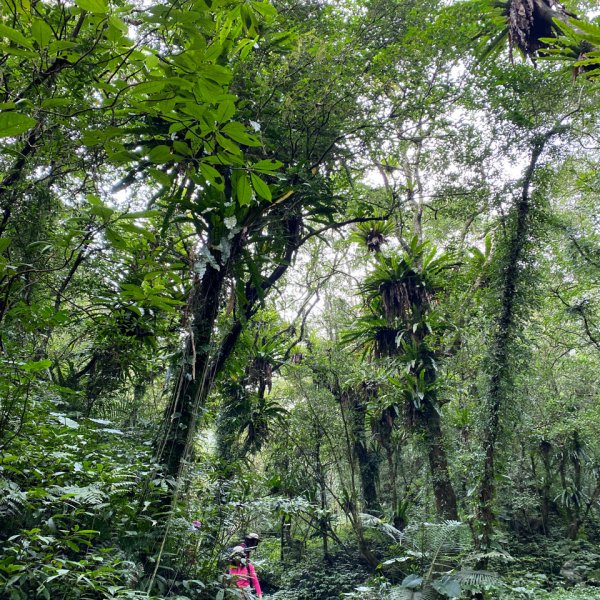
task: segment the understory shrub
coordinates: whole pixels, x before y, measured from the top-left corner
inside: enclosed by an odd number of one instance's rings
[[[338,554],[327,563],[323,561],[322,557],[310,556],[293,565],[283,567],[279,580],[274,582],[280,589],[268,598],[274,600],[327,600],[340,598],[343,593],[350,592],[369,576],[365,567],[356,562],[349,559],[346,555]]]
[[[152,448],[142,432],[117,429],[106,420],[78,418],[64,411],[61,401],[49,393],[38,398],[0,458],[0,586],[6,597],[15,600],[38,598],[90,599],[135,597],[144,577],[144,561],[153,551],[161,530],[157,525],[161,495],[168,487],[152,460]]]

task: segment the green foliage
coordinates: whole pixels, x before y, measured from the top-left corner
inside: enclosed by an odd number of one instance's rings
[[[518,0],[509,0],[498,2],[487,0],[477,0],[472,4],[487,16],[488,27],[483,38],[483,57],[497,53],[502,42],[508,40],[511,57],[515,47],[524,57],[534,60],[539,54],[541,58],[549,58],[573,63],[575,74],[587,72],[587,76],[595,76],[596,55],[600,39],[600,31],[596,25],[577,18],[562,5],[548,0],[540,0],[533,2]]]
[[[361,285],[361,291],[364,295],[367,312],[359,317],[352,329],[344,332],[342,340],[345,344],[358,343],[364,346],[365,350],[377,358],[410,353],[410,348],[414,346],[416,337],[420,339],[436,331],[440,332],[443,327],[440,317],[435,310],[437,302],[436,296],[443,287],[443,274],[452,267],[454,258],[451,253],[438,254],[435,248],[429,248],[427,244],[419,244],[415,237],[409,253],[387,256],[380,254],[376,255],[375,266]]]
[[[337,598],[353,589],[357,585],[366,577],[367,573],[361,565],[350,560],[344,555],[333,556],[330,564],[324,564],[318,557],[310,556],[303,559],[302,563],[291,567],[287,566],[279,573],[277,579],[272,582],[280,589],[268,597],[279,600],[308,600],[316,598]]]
[[[369,221],[357,224],[355,229],[349,237],[349,241],[357,242],[365,247],[370,252],[380,252],[383,244],[387,242],[387,237],[393,233],[395,228],[393,222],[383,220],[377,221]]]
[[[74,421],[61,412],[63,404],[38,385],[38,396],[19,427],[23,437],[15,438],[4,452],[0,464],[0,481],[4,492],[0,508],[3,524],[3,543],[0,558],[0,580],[10,598],[50,598],[60,594],[70,598],[136,597],[132,588],[144,575],[139,556],[150,550],[156,538],[156,522],[153,516],[167,484],[156,473],[149,450],[133,432],[113,428],[109,422],[95,419]],[[139,504],[131,503],[141,486],[146,488],[145,497],[139,496]]]
[[[600,27],[592,23],[588,23],[575,19],[571,19],[567,22],[556,21],[556,24],[560,31],[560,36],[553,40],[542,40],[551,43],[550,47],[542,51],[541,58],[572,64],[574,75],[583,75],[588,78],[597,77],[600,73]]]
[[[577,587],[571,589],[563,590],[559,590],[551,592],[535,592],[541,600],[596,600],[600,597],[600,593],[595,589],[587,587]]]
[[[597,441],[599,366],[597,87],[593,81],[573,83],[551,63],[536,69],[497,59],[482,66],[471,59],[473,36],[493,53],[507,40],[526,55],[558,60],[593,78],[598,73],[598,24],[570,17],[550,0],[454,3],[427,1],[276,2],[236,0],[130,3],[119,0],[77,0],[67,3],[0,0],[0,538],[0,584],[9,598],[239,597],[223,572],[223,552],[253,529],[266,539],[256,554],[259,576],[274,598],[453,598],[479,589],[494,598],[593,598],[593,589],[560,590],[560,585],[599,582],[597,553],[600,446]],[[471,543],[482,543],[477,509],[488,506],[489,551],[470,554]],[[477,497],[486,452],[496,468],[485,475],[497,493]],[[492,381],[499,381],[502,402],[485,411]],[[470,523],[469,533],[455,521],[431,522],[448,510]],[[478,560],[501,572],[502,581],[474,567]],[[504,325],[508,343],[493,343]]]

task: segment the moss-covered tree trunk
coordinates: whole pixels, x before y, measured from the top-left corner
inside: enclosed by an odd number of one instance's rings
[[[482,442],[484,460],[479,489],[478,524],[479,528],[478,543],[483,550],[489,548],[495,519],[493,505],[496,482],[496,450],[500,429],[501,416],[508,394],[511,382],[510,363],[510,351],[517,318],[516,305],[519,292],[518,288],[525,248],[531,233],[530,213],[531,207],[530,189],[537,164],[546,144],[550,139],[564,130],[563,125],[558,125],[546,133],[535,138],[533,142],[530,161],[524,175],[521,192],[509,215],[511,221],[512,231],[507,244],[500,279],[500,309],[496,319],[488,357],[489,382],[486,397]]]
[[[377,486],[379,478],[379,457],[376,451],[369,447],[366,431],[365,423],[367,408],[366,404],[355,391],[346,392],[346,405],[349,410],[351,417],[352,448],[355,459],[358,464],[365,512],[381,514],[382,508],[379,500]]]
[[[206,399],[212,383],[209,376],[210,348],[214,328],[220,305],[220,298],[225,278],[225,269],[207,265],[204,273],[194,287],[190,304],[190,316],[192,320],[176,382],[171,398],[164,415],[164,432],[157,448],[158,459],[165,467],[170,476],[177,477],[188,450],[188,443],[195,431],[199,407]]]
[[[437,378],[436,372],[432,365],[434,364],[434,357],[430,352],[426,352],[424,358],[426,362],[425,377],[428,391],[424,396],[421,409],[416,412],[416,419],[415,428],[423,437],[423,441],[427,450],[428,458],[437,513],[440,518],[451,520],[458,520],[458,512],[456,496],[450,475],[449,463],[445,447],[441,423],[441,418],[437,408],[439,404],[435,387]]]
[[[431,403],[427,403],[420,428],[422,429],[424,440],[427,450],[437,514],[444,519],[457,520],[458,516],[457,501],[450,475],[449,465],[446,451],[444,447],[440,416]]]

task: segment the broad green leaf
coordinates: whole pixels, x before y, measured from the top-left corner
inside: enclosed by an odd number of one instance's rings
[[[91,213],[101,218],[103,222],[107,223],[112,217],[114,213],[113,209],[107,206],[103,205],[92,205],[90,209]]]
[[[241,15],[243,24],[247,31],[252,32],[252,34],[257,33],[255,29],[258,24],[258,21],[255,15],[250,8],[246,4],[242,4],[240,8]]]
[[[157,163],[157,164],[169,162],[175,159],[176,157],[171,151],[171,147],[162,144],[152,148],[148,154],[148,159],[153,163]]]
[[[153,54],[151,54],[146,56],[144,60],[147,67],[151,72],[159,66],[159,60],[157,56]]]
[[[110,16],[108,20],[109,24],[119,30],[123,33],[127,33],[128,31],[128,26],[124,21],[117,17],[113,15],[114,16]]]
[[[473,255],[479,262],[483,262],[485,259],[485,257],[483,253],[476,247],[474,246],[470,248],[470,250]]]
[[[192,102],[188,102],[180,108],[181,112],[196,118],[197,120],[201,120],[205,115],[208,109],[205,105],[199,105],[194,101]]]
[[[251,4],[254,9],[264,17],[268,19],[272,18],[277,16],[277,9],[273,5],[268,2],[252,1]]]
[[[249,54],[253,48],[256,42],[256,40],[252,38],[245,38],[238,44],[233,53],[239,53],[239,55],[242,60],[246,59]]]
[[[40,48],[44,48],[47,47],[54,36],[51,28],[46,22],[36,17],[33,21],[31,30],[32,36],[37,43]]]
[[[235,106],[232,100],[226,100],[220,104],[217,110],[216,117],[217,121],[221,123],[225,122],[231,119],[235,113]]]
[[[53,41],[50,45],[50,50],[55,53],[61,50],[74,49],[77,45],[74,41],[64,40],[60,39],[62,40],[57,40]]]
[[[224,180],[222,175],[212,166],[208,164],[204,163],[200,163],[199,167],[202,174],[205,179],[213,186],[219,191],[223,191],[224,187]]]
[[[486,257],[490,256],[492,248],[492,236],[488,233],[485,237],[484,241],[485,245],[485,253]]]
[[[124,308],[135,314],[140,317],[144,316],[141,308],[133,304],[131,305],[126,305]]]
[[[10,111],[12,112],[4,112],[0,113],[0,137],[10,137],[19,135],[27,131],[36,125],[37,121],[35,119],[19,113]]]
[[[0,24],[0,38],[3,37],[19,45],[23,46],[27,48],[33,48],[33,44],[19,31],[5,25]]]
[[[122,296],[126,298],[131,298],[142,301],[146,299],[146,295],[142,287],[135,284],[121,283],[122,292]]]
[[[104,14],[108,12],[108,4],[106,0],[75,0],[75,3],[81,8],[92,13],[99,14]]]
[[[73,99],[68,97],[56,97],[52,98],[48,98],[42,101],[42,108],[53,108],[57,107],[68,106],[73,103]]]
[[[239,176],[236,187],[237,200],[239,205],[242,206],[249,204],[252,198],[252,191],[247,177],[245,173],[241,173]]]
[[[1,3],[5,6],[10,6],[11,12],[13,9],[16,13],[29,16],[31,11],[31,5],[30,0],[21,0],[18,2],[9,2],[5,1]]]
[[[440,578],[433,581],[432,586],[437,592],[448,598],[456,598],[460,597],[461,593],[461,586],[457,580],[449,576],[445,575]]]
[[[231,20],[226,20],[226,21],[221,27],[219,33],[219,40],[221,44],[225,44],[224,43],[228,36],[231,30],[233,23]]]
[[[230,122],[221,128],[222,132],[235,141],[250,146],[256,146],[261,144],[254,136],[249,135],[245,127],[240,122]]]
[[[184,156],[192,156],[192,152],[188,144],[179,140],[173,140],[173,148],[175,152]]]
[[[145,219],[158,217],[162,216],[162,212],[160,210],[151,209],[145,210],[132,212],[124,214],[119,217],[119,220],[126,220]]]
[[[217,164],[227,164],[238,165],[240,166],[244,164],[243,155],[239,148],[235,154],[226,151],[217,153],[216,158],[218,159]]]
[[[233,154],[239,153],[240,149],[235,142],[232,141],[219,134],[216,134],[216,139],[219,145],[225,150]]]
[[[200,95],[205,102],[210,103],[214,102],[215,97],[219,96],[223,93],[223,89],[221,84],[215,83],[211,78],[202,77],[196,86],[196,90]]]
[[[151,94],[159,92],[163,90],[166,84],[165,80],[153,80],[140,83],[135,85],[131,87],[131,92],[135,94]]]
[[[423,583],[423,578],[415,574],[410,574],[403,580],[401,585],[406,588],[411,589],[416,589]]]
[[[111,162],[115,164],[125,164],[129,162],[138,160],[139,156],[132,152],[123,150],[120,150],[116,152],[107,149],[107,155]]]
[[[52,361],[48,359],[44,359],[46,360],[28,362],[23,365],[23,370],[30,372],[37,372],[42,371],[48,369],[52,365]]]
[[[120,222],[120,228],[125,231],[138,234],[142,236],[154,244],[156,241],[156,237],[152,232],[145,228],[129,222]]]
[[[126,239],[121,235],[113,228],[106,228],[105,233],[106,238],[117,250],[127,250],[128,246]]]
[[[270,190],[268,186],[259,176],[254,173],[251,173],[251,178],[253,187],[257,195],[268,201],[272,201],[272,195]]]
[[[280,161],[272,159],[267,159],[265,160],[261,160],[253,164],[252,165],[252,169],[258,171],[270,173],[280,169],[284,164]]]
[[[166,173],[158,169],[153,168],[149,168],[147,171],[150,176],[158,183],[166,187],[170,187],[172,182],[171,177]]]
[[[209,62],[217,60],[223,51],[222,45],[218,41],[214,40],[206,50],[205,57],[205,61]]]
[[[28,50],[14,46],[14,45],[8,46],[10,45],[0,43],[0,53],[4,55],[24,57],[25,58],[33,58],[37,57],[37,53],[32,50]]]
[[[103,202],[102,202],[101,198],[96,195],[92,194],[87,194],[86,198],[89,203],[94,206],[103,206]]]

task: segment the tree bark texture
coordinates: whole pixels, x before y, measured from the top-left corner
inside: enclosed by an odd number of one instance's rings
[[[317,441],[315,449],[315,455],[316,463],[315,467],[319,492],[320,507],[322,512],[319,518],[319,528],[322,541],[323,559],[328,562],[330,558],[328,543],[328,518],[326,514],[327,510],[327,493],[325,475],[325,471],[321,457],[321,440],[322,430],[317,427]]]
[[[443,519],[452,520],[458,520],[458,512],[456,494],[451,480],[448,460],[444,443],[441,425],[441,418],[437,408],[438,404],[437,393],[435,388],[437,377],[433,353],[426,349],[423,354],[423,360],[425,364],[425,378],[428,391],[423,398],[421,410],[416,412],[417,421],[416,426],[422,434],[427,450],[437,514]]]
[[[344,394],[351,418],[352,448],[355,459],[358,464],[361,482],[361,488],[364,504],[364,511],[379,515],[383,512],[378,496],[377,485],[379,478],[379,457],[376,451],[369,448],[366,432],[365,422],[367,407],[357,393],[351,391]]]
[[[212,382],[207,378],[210,356],[210,344],[220,304],[220,297],[225,277],[225,268],[217,269],[208,264],[204,273],[192,292],[191,309],[190,313],[192,320],[190,332],[187,339],[177,381],[170,401],[164,415],[165,430],[157,450],[159,462],[165,465],[167,473],[174,478],[178,476],[188,448],[188,442],[195,431],[199,407],[207,397]]]
[[[215,351],[211,352],[214,328],[221,304],[221,296],[225,281],[235,261],[239,259],[243,242],[241,233],[232,241],[229,259],[217,269],[208,263],[201,279],[194,287],[190,310],[191,326],[173,395],[164,415],[165,430],[157,447],[158,461],[165,465],[167,473],[174,478],[178,476],[197,424],[198,409],[203,405],[217,376],[223,369],[243,330],[245,322],[253,316],[261,299],[283,276],[291,264],[294,256],[300,245],[301,219],[296,216],[285,221],[286,232],[284,248],[272,272],[263,278],[258,287],[252,282],[247,282],[245,290],[245,303],[240,316],[232,324]],[[221,257],[215,256],[219,263]]]
[[[423,417],[420,425],[427,450],[437,514],[444,519],[451,520],[458,520],[458,513],[456,496],[450,476],[447,454],[444,446],[440,415],[431,402],[426,402],[422,413]]]

